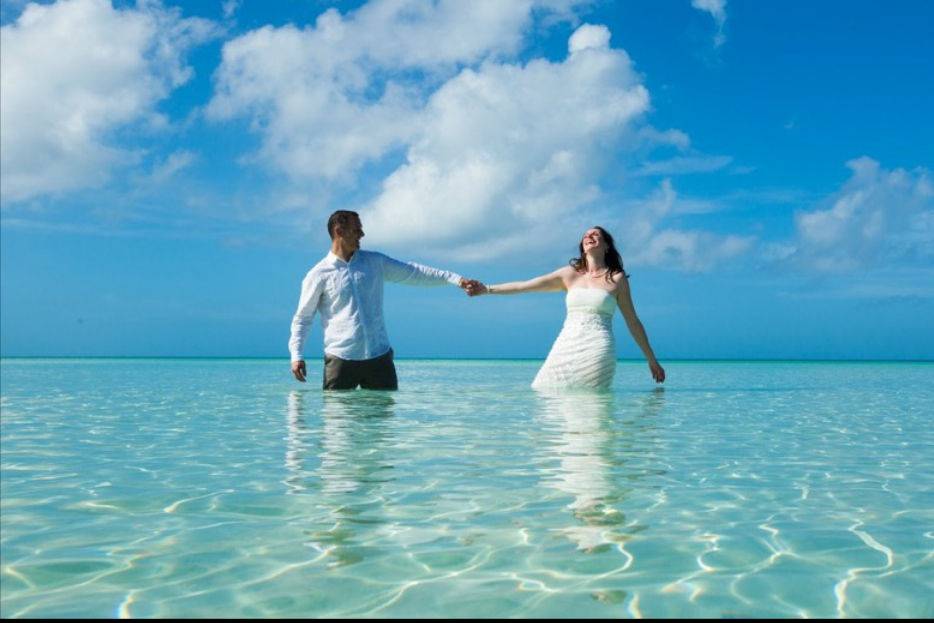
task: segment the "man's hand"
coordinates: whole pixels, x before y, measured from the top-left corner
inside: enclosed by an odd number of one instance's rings
[[[486,292],[486,286],[480,281],[473,279],[461,279],[460,288],[464,289],[467,294],[472,297],[482,294]]]
[[[648,363],[654,380],[658,383],[663,383],[665,379],[665,372],[658,362],[654,360]]]
[[[291,369],[293,374],[298,381],[302,382],[306,382],[306,366],[304,360],[299,360],[291,362]]]

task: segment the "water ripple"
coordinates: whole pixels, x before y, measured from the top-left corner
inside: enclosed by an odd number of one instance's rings
[[[535,362],[399,362],[402,391],[323,394],[312,387],[296,387],[278,361],[145,361],[128,368],[119,362],[70,360],[60,364],[68,372],[51,381],[33,361],[2,360],[1,392],[0,605],[3,617],[328,617],[483,616],[510,617],[934,617],[933,489],[931,407],[934,403],[934,365],[671,364],[669,386],[661,392],[645,387],[643,367],[621,363],[612,393],[541,395],[528,389]]]

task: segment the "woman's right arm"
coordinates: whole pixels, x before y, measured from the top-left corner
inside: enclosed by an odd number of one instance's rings
[[[566,290],[565,275],[567,268],[561,268],[551,273],[530,279],[526,281],[521,281],[490,285],[483,285],[477,294],[514,294],[526,292],[544,292]]]

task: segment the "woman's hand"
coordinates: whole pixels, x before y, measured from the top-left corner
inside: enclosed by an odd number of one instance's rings
[[[649,362],[650,369],[653,379],[658,383],[663,383],[665,379],[665,372],[661,365],[655,360]]]

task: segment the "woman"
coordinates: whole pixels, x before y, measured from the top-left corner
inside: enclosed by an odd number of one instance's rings
[[[614,308],[618,306],[634,339],[646,357],[653,377],[659,384],[665,380],[665,372],[656,360],[643,327],[635,312],[621,258],[615,247],[612,236],[601,227],[593,227],[585,233],[579,245],[579,257],[571,260],[570,264],[551,273],[522,282],[514,282],[487,286],[477,282],[468,287],[468,294],[514,294],[522,292],[566,290],[567,318],[545,362],[532,383],[532,387],[538,389],[584,387],[605,389],[610,386],[615,370],[616,359],[612,323]]]

